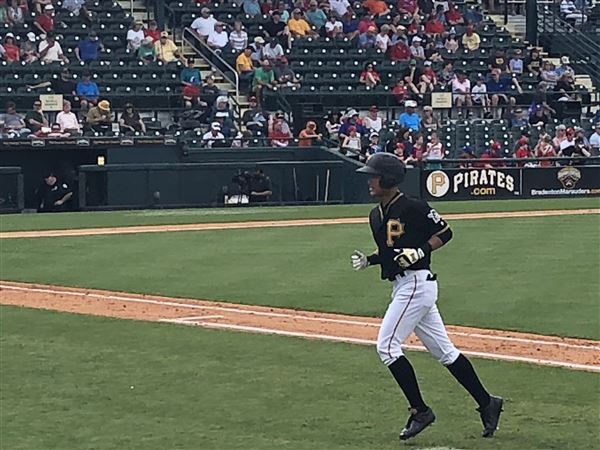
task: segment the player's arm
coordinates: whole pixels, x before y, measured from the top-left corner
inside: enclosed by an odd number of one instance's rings
[[[377,251],[370,255],[366,255],[358,250],[355,250],[351,257],[351,261],[352,265],[355,270],[361,270],[365,269],[370,266],[375,265],[381,264],[381,260],[379,255]]]

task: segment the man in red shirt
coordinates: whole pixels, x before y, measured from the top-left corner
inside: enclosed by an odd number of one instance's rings
[[[444,24],[434,16],[430,19],[430,20],[426,22],[425,26],[425,30],[426,34],[431,35],[437,35],[442,34],[445,30]]]
[[[158,28],[157,22],[155,20],[151,20],[148,25],[148,29],[145,29],[144,32],[145,37],[151,37],[153,40],[153,42],[159,41],[161,32]]]
[[[54,25],[55,25],[53,17],[54,9],[52,5],[46,5],[44,8],[44,13],[37,16],[33,24],[42,34],[47,34],[54,30]]]
[[[485,150],[481,155],[479,159],[480,162],[474,164],[474,167],[481,168],[492,168],[501,166],[501,163],[495,162],[490,162],[491,159],[496,159],[501,157],[499,153],[501,149],[501,144],[498,142],[493,142],[489,149]]]
[[[514,154],[513,157],[517,159],[524,159],[531,158],[532,156],[531,152],[528,145],[528,141],[527,137],[523,136],[519,140],[517,144],[517,149]],[[519,168],[525,165],[522,163],[518,163]]]
[[[374,27],[377,33],[378,28],[376,23],[374,21],[374,16],[369,14],[366,14],[360,21],[358,25],[358,29],[359,33],[366,33],[370,27]]]

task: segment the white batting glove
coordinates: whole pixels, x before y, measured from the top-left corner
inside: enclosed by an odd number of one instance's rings
[[[369,265],[369,263],[366,256],[361,252],[357,250],[355,250],[351,257],[351,262],[353,267],[355,271],[366,269]]]
[[[393,249],[398,254],[394,259],[398,264],[401,268],[406,269],[408,268],[424,257],[426,255],[422,249],[404,248],[402,249]]]

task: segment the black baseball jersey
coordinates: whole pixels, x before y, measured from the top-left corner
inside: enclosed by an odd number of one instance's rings
[[[371,211],[369,218],[371,230],[378,249],[377,255],[370,261],[381,264],[381,278],[392,281],[397,274],[402,274],[403,270],[394,259],[398,255],[393,249],[408,248],[418,248],[424,245],[431,237],[445,232],[449,227],[439,214],[424,201],[408,197],[399,192],[387,205],[380,204]],[[430,254],[427,255],[409,268],[411,270],[430,269]]]

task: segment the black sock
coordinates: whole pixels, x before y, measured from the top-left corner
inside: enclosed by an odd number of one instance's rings
[[[413,367],[405,356],[402,356],[389,366],[389,369],[408,400],[411,407],[419,411],[424,411],[428,408],[421,395],[421,394]]]
[[[480,381],[470,361],[461,353],[454,363],[447,366],[448,369],[458,381],[469,393],[476,401],[480,407],[486,407],[490,401],[490,396]]]

